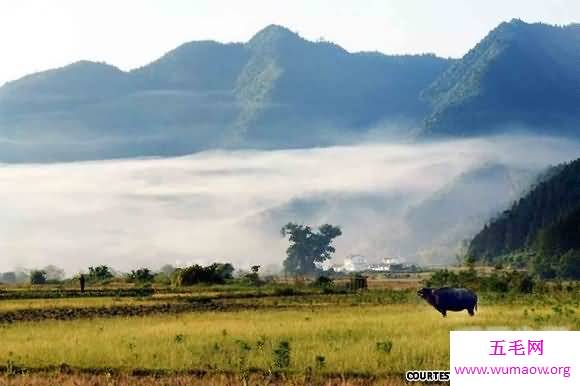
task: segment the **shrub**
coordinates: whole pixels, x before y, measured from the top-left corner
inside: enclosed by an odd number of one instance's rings
[[[381,341],[376,343],[376,349],[378,352],[385,353],[390,353],[392,349],[393,345],[392,341],[388,340],[384,341]]]
[[[243,277],[243,281],[247,284],[255,286],[260,286],[264,284],[265,284],[260,278],[258,273],[254,272],[250,272],[252,273],[245,273]]]
[[[114,276],[111,270],[108,266],[104,265],[100,265],[102,266],[90,267],[89,266],[89,270],[88,279],[91,281],[104,281],[110,279],[112,279]]]
[[[481,290],[502,293],[512,292],[523,293],[531,293],[537,284],[531,275],[526,272],[522,272],[514,270],[510,271],[500,271],[496,270],[487,276],[478,275],[476,271],[472,269],[455,273],[446,269],[434,272],[430,278],[426,281],[426,285],[430,287],[464,287],[476,290]]]
[[[556,271],[559,278],[565,279],[580,280],[580,250],[570,250],[559,258],[559,264]]]
[[[153,273],[147,268],[141,268],[136,270],[132,270],[128,275],[128,279],[132,282],[144,283],[153,281],[154,277]]]
[[[278,287],[274,289],[274,294],[278,296],[293,296],[297,294],[297,292],[294,288],[290,287]]]
[[[41,270],[35,270],[30,273],[30,283],[33,284],[39,285],[41,284],[45,284],[47,280],[46,276],[46,272],[45,272]]]
[[[326,364],[326,360],[324,356],[321,355],[317,355],[315,358],[316,368],[320,369],[324,368]]]
[[[273,362],[274,368],[281,369],[285,369],[289,367],[291,362],[291,350],[290,345],[288,341],[281,341],[278,345],[273,352]]]
[[[331,278],[321,275],[311,284],[316,287],[323,288],[333,287],[334,285],[334,280]]]
[[[153,278],[153,281],[156,283],[164,285],[170,285],[171,283],[171,277],[164,272],[160,272],[156,274],[155,274]]]
[[[176,270],[174,274],[175,284],[181,286],[193,285],[202,283],[209,284],[224,284],[228,280],[232,280],[234,269],[232,265],[228,263],[224,264],[219,263],[215,263],[205,267],[199,265],[195,265],[181,269]]]

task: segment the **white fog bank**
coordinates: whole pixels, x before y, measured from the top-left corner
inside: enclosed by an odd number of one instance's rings
[[[217,151],[176,158],[85,162],[43,165],[0,165],[0,272],[19,267],[34,268],[54,264],[65,268],[69,274],[96,264],[108,264],[122,271],[142,266],[158,267],[166,263],[181,264],[191,262],[228,261],[244,268],[251,264],[281,264],[287,244],[279,235],[279,228],[289,220],[316,224],[326,222],[341,225],[344,234],[337,242],[336,261],[340,261],[349,254],[360,253],[373,260],[388,256],[399,256],[411,261],[431,262],[450,261],[454,244],[468,237],[491,215],[521,194],[522,184],[547,166],[574,159],[580,155],[580,144],[568,140],[522,137],[498,137],[491,139],[462,140],[427,144],[401,144],[363,145],[301,150],[249,151]],[[445,199],[450,190],[461,199],[453,198],[453,214],[439,230],[429,224],[442,224],[434,216],[446,216],[427,206]],[[466,214],[464,219],[456,220],[463,210]],[[461,187],[464,176],[470,182]]]

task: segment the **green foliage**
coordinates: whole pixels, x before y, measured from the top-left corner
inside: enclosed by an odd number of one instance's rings
[[[102,266],[90,267],[89,268],[88,280],[91,281],[102,281],[110,279],[114,277],[113,272],[112,274],[111,268],[105,265],[100,265]]]
[[[243,277],[244,281],[249,284],[255,286],[260,286],[264,284],[264,283],[260,278],[259,274],[254,272],[249,272],[251,273],[246,273]]]
[[[320,370],[324,368],[326,365],[326,358],[322,355],[317,355],[315,358],[315,362],[316,368]]]
[[[160,273],[155,274],[153,278],[153,281],[158,284],[164,285],[166,286],[171,285],[172,281],[171,279],[171,275],[167,275],[167,274],[163,272],[158,272]]]
[[[310,42],[283,27],[271,26],[259,32],[247,43],[221,44],[210,40],[185,43],[149,64],[128,72],[100,63],[82,62],[25,77],[1,88],[2,112],[0,116],[0,131],[3,135],[16,129],[21,136],[32,135],[40,130],[48,136],[62,134],[61,130],[71,128],[90,137],[96,135],[134,135],[127,128],[139,128],[139,134],[152,136],[163,128],[163,142],[136,141],[130,146],[105,146],[86,156],[98,158],[102,154],[112,157],[152,154],[182,154],[207,148],[250,143],[284,147],[326,144],[328,139],[327,121],[335,127],[353,128],[353,135],[367,130],[375,123],[390,119],[418,123],[428,108],[427,103],[419,98],[420,91],[432,82],[447,67],[451,60],[428,55],[389,56],[377,53],[350,53],[335,44]],[[27,151],[18,154],[18,159],[38,159],[40,152],[49,160],[83,157],[80,152],[59,145],[52,148],[43,145],[42,152]]]
[[[45,271],[39,270],[35,270],[30,273],[30,283],[33,284],[44,284],[47,282],[46,273]]]
[[[527,195],[519,200],[507,211],[484,227],[471,241],[467,255],[471,260],[498,263],[508,263],[515,266],[529,264],[531,269],[543,278],[575,278],[572,261],[575,255],[573,251],[580,250],[580,206],[578,202],[580,195],[580,159],[551,169]]]
[[[312,284],[313,286],[321,288],[330,288],[334,287],[334,280],[331,278],[320,274]]]
[[[284,287],[276,287],[274,290],[274,294],[278,296],[293,296],[298,294],[299,292],[293,287],[286,286]]]
[[[510,271],[495,271],[488,275],[478,275],[474,269],[464,270],[455,272],[445,269],[434,272],[425,284],[430,287],[462,287],[474,290],[478,290],[502,293],[512,292],[519,293],[531,293],[536,285],[536,282],[531,275],[526,272],[518,271],[514,270]]]
[[[580,250],[570,250],[561,256],[559,262],[557,273],[559,278],[567,279],[580,280]]]
[[[133,282],[140,283],[145,283],[152,282],[154,279],[155,275],[147,268],[141,268],[136,270],[132,270],[128,275],[128,279]]]
[[[223,264],[221,263],[214,263],[205,267],[196,264],[192,266],[176,270],[174,274],[175,284],[179,286],[186,286],[204,283],[205,284],[224,284],[227,280],[231,280],[233,277],[234,267],[228,263]]]
[[[544,130],[551,126],[551,134],[564,133],[577,129],[576,123],[580,117],[576,102],[579,97],[580,78],[576,76],[580,53],[578,49],[578,26],[557,27],[539,23],[529,24],[518,20],[500,24],[462,58],[454,63],[423,92],[423,96],[431,102],[433,110],[425,123],[427,131],[434,135],[480,135],[504,128],[500,127],[515,122],[532,129]],[[517,73],[513,72],[514,67],[519,69]]]
[[[273,365],[275,369],[286,369],[290,367],[291,361],[291,352],[290,343],[287,341],[281,341],[273,351]]]
[[[311,274],[317,271],[315,263],[321,263],[331,258],[336,249],[331,245],[334,238],[338,237],[343,234],[340,228],[329,224],[325,224],[319,227],[317,231],[313,231],[310,226],[300,225],[292,223],[288,223],[280,230],[283,237],[289,236],[290,245],[287,250],[287,257],[284,262],[284,266],[287,271],[294,274]]]
[[[387,340],[385,341],[381,341],[376,343],[376,350],[379,352],[383,353],[387,353],[387,354],[391,352],[393,345],[392,341],[391,340]]]

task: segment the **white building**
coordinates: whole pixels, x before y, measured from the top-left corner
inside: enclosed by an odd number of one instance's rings
[[[381,263],[375,264],[370,265],[370,270],[377,272],[389,272],[391,271],[393,266],[400,266],[403,264],[402,261],[396,258],[390,257],[386,257],[388,258],[383,258]]]
[[[359,272],[369,270],[370,266],[367,260],[364,256],[360,255],[351,255],[345,259],[343,265],[342,270],[348,272]]]

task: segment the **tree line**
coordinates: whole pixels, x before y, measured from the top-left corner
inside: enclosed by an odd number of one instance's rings
[[[157,271],[143,267],[121,275],[117,274],[112,268],[106,265],[91,266],[83,273],[76,276],[73,280],[81,275],[88,283],[95,282],[104,283],[117,277],[124,278],[127,282],[140,283],[158,283],[179,285],[210,284],[223,284],[234,278],[235,267],[230,263],[214,263],[206,266],[197,264],[179,268],[167,264]],[[284,272],[293,275],[312,275],[321,272],[320,264],[331,258],[336,249],[332,244],[334,239],[343,234],[340,227],[327,224],[322,225],[315,229],[307,225],[289,223],[280,229],[282,237],[287,237],[290,244],[286,252],[286,257],[283,262]],[[63,269],[51,265],[44,268],[28,271],[0,273],[0,283],[8,283],[27,282],[37,285],[62,282],[65,278],[65,273]],[[257,285],[261,282],[259,274],[260,265],[252,265],[249,271],[239,275],[241,279]]]
[[[549,170],[529,193],[516,202],[511,207],[489,223],[471,240],[466,257],[469,262],[481,262],[489,264],[506,263],[521,267],[528,267],[544,278],[580,279],[580,159],[561,165]]]

